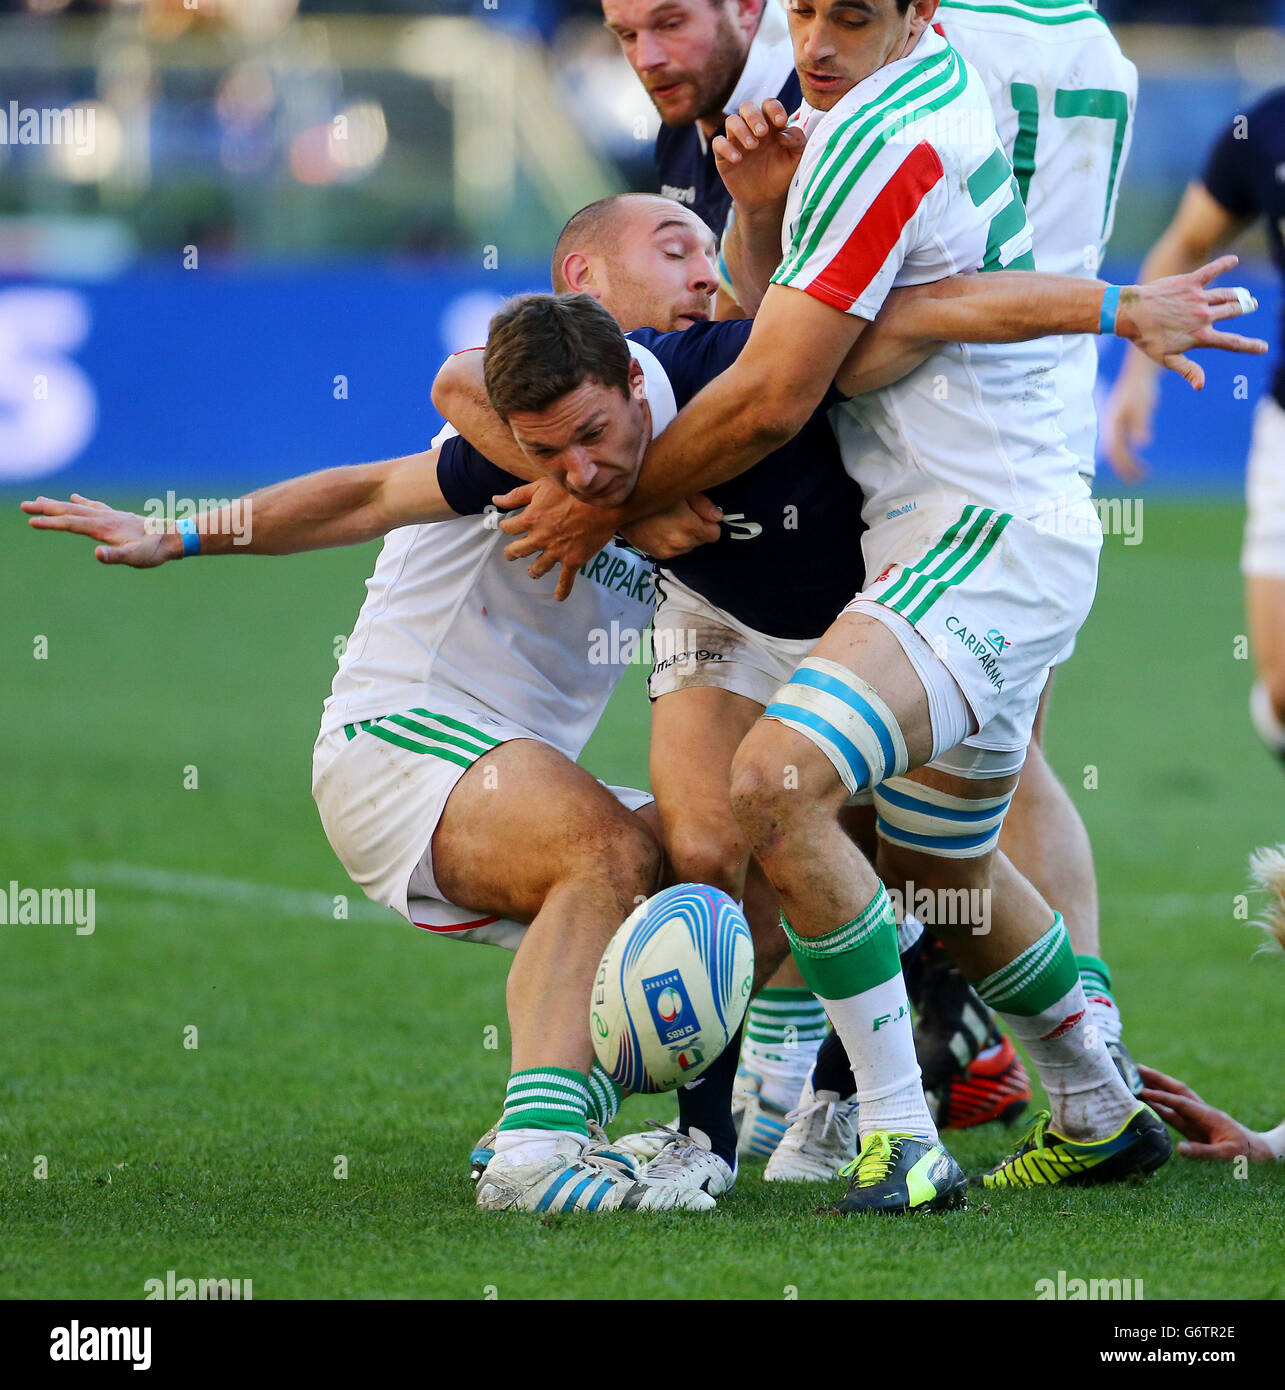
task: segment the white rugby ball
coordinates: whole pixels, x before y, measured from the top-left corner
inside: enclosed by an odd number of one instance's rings
[[[742,1022],[749,1000],[755,964],[751,932],[742,910],[726,893],[705,884],[683,884],[664,890],[640,905],[619,928],[603,955],[593,989],[590,1013],[590,1031],[598,1061],[620,1087],[632,1093],[669,1091],[700,1076],[721,1053]]]

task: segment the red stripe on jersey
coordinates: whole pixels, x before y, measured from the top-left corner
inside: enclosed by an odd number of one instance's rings
[[[940,22],[932,24],[932,28],[943,38],[947,37],[943,24]]]
[[[846,313],[874,280],[926,196],[945,175],[941,159],[932,145],[925,141],[914,149],[879,194],[837,254],[806,289],[807,293]]]

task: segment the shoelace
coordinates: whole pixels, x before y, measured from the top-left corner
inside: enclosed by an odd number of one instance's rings
[[[860,1188],[873,1187],[885,1180],[894,1164],[900,1156],[902,1141],[910,1136],[877,1131],[866,1137],[860,1155],[839,1170],[839,1176],[856,1179],[856,1185]]]
[[[813,1141],[818,1145],[824,1142],[833,1126],[840,1141],[849,1146],[853,1138],[850,1116],[842,1111],[838,1101],[825,1102],[815,1100],[807,1106],[797,1107],[786,1114],[787,1127],[801,1121],[807,1121],[824,1108],[825,1114],[819,1133],[814,1136],[809,1130],[799,1148],[807,1147]]]
[[[706,1155],[711,1153],[710,1141],[699,1130],[685,1135],[679,1130],[663,1125],[655,1125],[656,1132],[664,1132],[672,1136],[658,1155],[647,1164],[647,1177],[666,1176],[681,1171],[687,1159],[693,1155]]]

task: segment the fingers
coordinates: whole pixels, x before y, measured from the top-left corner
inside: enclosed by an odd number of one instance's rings
[[[1262,340],[1206,328],[1201,333],[1197,341],[1197,346],[1215,348],[1231,352],[1252,355],[1264,355],[1268,350],[1268,344]],[[1215,320],[1232,316],[1239,311],[1233,309],[1231,314],[1220,313],[1215,309]]]
[[[1256,312],[1260,304],[1248,291],[1238,287],[1225,287],[1205,291],[1205,301],[1213,309],[1212,317],[1213,321]]]
[[[713,523],[717,525],[723,517],[723,509],[702,493],[697,493],[687,499],[688,504],[695,513],[705,521]]]
[[[1144,1089],[1140,1098],[1146,1100],[1165,1123],[1188,1138],[1204,1141],[1209,1138],[1208,1132],[1160,1101],[1148,1098],[1149,1094],[1153,1097],[1155,1093],[1149,1093]]]
[[[1239,262],[1239,257],[1229,254],[1212,261],[1193,273],[1199,284],[1207,284],[1214,279],[1234,268]]]
[[[788,124],[790,116],[788,109],[777,98],[769,98],[762,104],[762,112],[775,128],[779,130],[784,130]]]
[[[530,578],[535,579],[541,578],[552,570],[558,563],[555,557],[541,552],[529,567],[527,572]]]
[[[112,510],[106,503],[89,498],[77,493],[70,494],[72,501],[95,509],[104,510]]]
[[[1201,1099],[1191,1087],[1182,1081],[1151,1067],[1139,1064],[1139,1072],[1145,1082],[1152,1088],[1185,1096],[1197,1101]]]
[[[764,139],[769,133],[775,123],[770,122],[764,112],[757,104],[750,102],[743,102],[739,109],[739,117],[752,133],[756,139]]]
[[[539,552],[540,546],[529,536],[524,535],[509,543],[504,550],[505,558],[510,561],[520,560]]]
[[[515,536],[522,536],[528,530],[528,523],[525,519],[525,506],[523,508],[501,519],[498,524],[498,528],[507,534]]]
[[[527,482],[504,494],[493,495],[492,502],[498,509],[506,511],[526,506],[533,498],[538,486],[538,482]]]
[[[1230,1161],[1244,1152],[1243,1147],[1234,1141],[1222,1141],[1214,1144],[1183,1141],[1177,1145],[1178,1153],[1185,1157],[1198,1160]]]
[[[578,571],[576,566],[564,563],[555,592],[556,599],[560,602],[565,601],[571,594]]]
[[[1202,391],[1205,384],[1205,374],[1203,369],[1195,362],[1184,354],[1169,354],[1164,361],[1164,365],[1178,374],[1196,391]]]

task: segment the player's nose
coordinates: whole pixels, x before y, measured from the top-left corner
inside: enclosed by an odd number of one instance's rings
[[[641,71],[648,71],[665,65],[667,57],[662,46],[654,34],[647,31],[640,31],[635,41],[634,52],[634,66]]]
[[[580,447],[575,447],[568,450],[566,456],[566,478],[569,486],[577,490],[586,490],[592,487],[599,469],[587,449]]]
[[[713,294],[719,286],[719,277],[716,259],[708,255],[702,255],[696,258],[688,288],[698,293]]]

